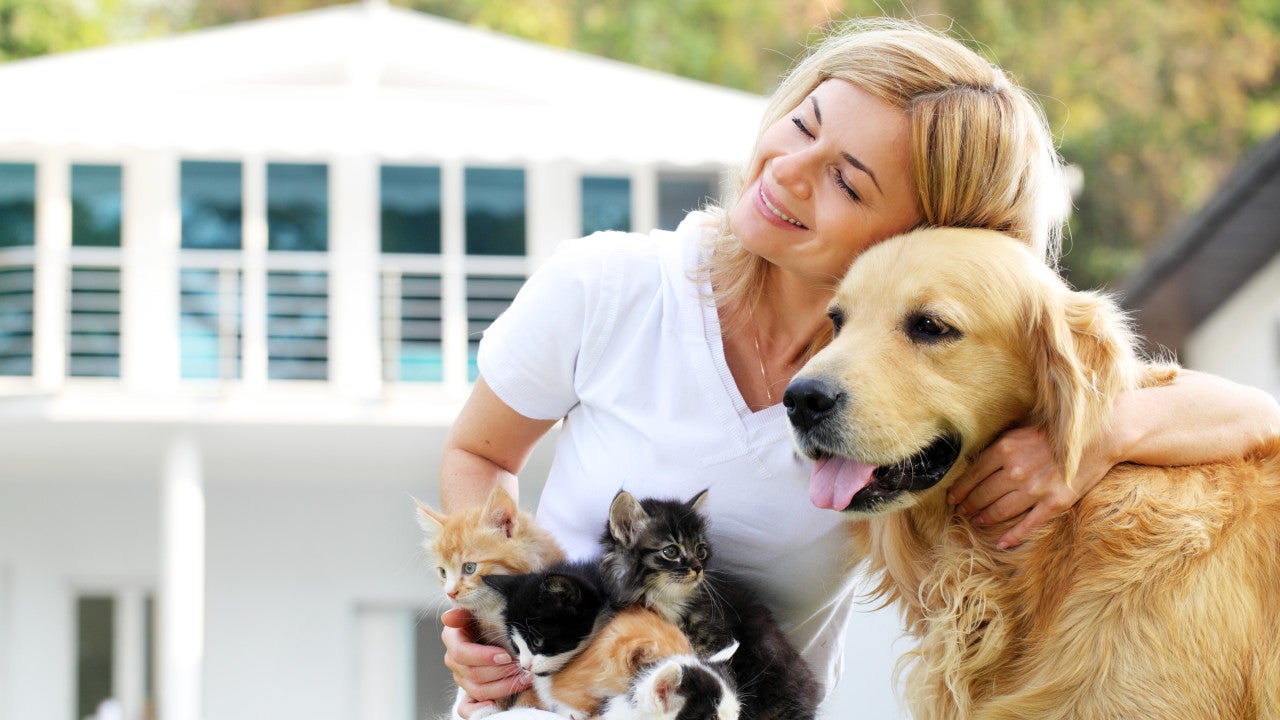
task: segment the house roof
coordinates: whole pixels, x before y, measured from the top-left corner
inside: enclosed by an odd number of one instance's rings
[[[326,155],[369,152],[385,157],[424,157],[489,162],[572,159],[585,162],[654,162],[679,165],[738,164],[748,159],[766,101],[762,97],[493,33],[376,1],[323,9],[135,43],[0,64],[0,94],[10,111],[0,115],[0,145],[165,148],[205,154],[260,152],[275,155]]]
[[[1151,345],[1181,351],[1189,334],[1280,252],[1280,133],[1250,154],[1236,169],[1209,201],[1151,256],[1147,263],[1121,286],[1122,304],[1134,314],[1145,337]]]

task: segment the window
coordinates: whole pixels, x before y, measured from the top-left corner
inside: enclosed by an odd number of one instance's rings
[[[526,252],[526,212],[525,173],[523,169],[497,168],[467,168],[464,173],[466,254],[474,255],[523,256]]]
[[[450,671],[444,666],[439,648],[439,630],[434,624],[416,621],[425,611],[407,608],[370,607],[357,609],[355,621],[356,649],[356,720],[410,720],[448,715],[456,694]]]
[[[180,310],[181,374],[183,378],[239,378],[241,373],[241,271],[234,261],[210,265],[206,259],[203,265],[184,257],[184,266],[180,273]],[[185,250],[235,251],[242,248],[242,164],[237,162],[183,161],[180,169],[182,232],[181,246]]]
[[[582,234],[586,235],[603,230],[631,231],[631,202],[630,179],[623,177],[607,177],[583,176],[581,194],[582,218]]]
[[[33,246],[35,241],[35,168],[34,164],[0,163],[0,248]]]
[[[269,272],[267,278],[268,377],[272,379],[323,380],[327,378],[328,322],[328,291],[327,272]]]
[[[468,352],[468,379],[475,382],[479,375],[476,360],[480,340],[485,329],[509,306],[526,279],[522,276],[471,275],[466,279],[469,353]]]
[[[68,372],[70,376],[91,377],[118,377],[120,372],[120,271],[118,267],[95,266],[76,266],[71,269],[69,342],[68,347],[69,359]]]
[[[182,161],[180,170],[182,231],[181,245],[185,249],[217,249],[236,250],[242,247],[242,170],[239,162]]]
[[[137,590],[127,590],[116,593],[106,592],[81,594],[75,598],[75,696],[76,718],[93,717],[104,700],[126,705],[123,710],[128,717],[154,717],[155,671],[155,604],[153,595]],[[138,697],[115,697],[116,693],[122,691],[127,694],[140,693]]]
[[[240,268],[227,266],[219,268],[183,268],[180,273],[180,294],[181,374],[183,378],[234,379],[241,376],[241,308],[242,278]]]
[[[34,296],[34,270],[29,258],[17,259],[0,256],[0,360],[0,375],[13,376],[30,376],[32,371],[33,310]],[[0,163],[0,251],[9,248],[29,248],[35,245],[35,164]]]
[[[115,644],[115,599],[110,596],[82,596],[77,599],[76,612],[77,661],[76,670],[76,697],[77,719],[93,715],[101,702],[112,697],[114,681],[113,657]]]
[[[297,265],[297,270],[282,267],[292,263],[285,259],[272,265],[281,268],[267,275],[267,311],[268,375],[270,379],[322,380],[327,378],[328,312],[328,280],[326,272]],[[268,250],[282,253],[301,252],[325,252],[328,248],[328,175],[326,165],[272,163],[267,166]]]
[[[13,376],[28,376],[32,374],[34,271],[31,265],[16,266],[0,266],[0,375]]]
[[[699,209],[716,200],[718,195],[717,178],[714,174],[689,174],[661,173],[658,180],[659,210],[659,228],[670,230],[674,230],[690,211]]]
[[[121,241],[122,188],[122,175],[120,165],[71,165],[72,245],[76,247],[120,247]]]
[[[267,165],[268,249],[272,251],[306,251],[323,252],[328,249],[328,179],[327,166],[320,164],[297,164],[271,163]]]
[[[442,282],[439,273],[403,273],[388,268],[383,275],[383,304],[384,380],[394,382],[440,382],[443,378],[442,328]]]
[[[440,254],[441,250],[441,173],[438,167],[382,166],[380,174],[381,248],[384,253]]]

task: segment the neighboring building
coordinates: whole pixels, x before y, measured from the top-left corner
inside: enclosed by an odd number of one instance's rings
[[[717,190],[727,170],[748,158],[765,99],[504,37],[373,2],[125,45],[0,65],[0,382],[0,720],[79,720],[111,696],[129,720],[157,716],[164,720],[417,720],[448,707],[436,618],[444,597],[422,561],[410,495],[435,500],[441,442],[474,377],[478,335],[558,241],[600,228],[667,228]],[[886,610],[857,619],[840,694],[870,718],[896,713],[890,682],[897,617]],[[545,442],[530,461],[523,500],[532,507],[550,454]]]
[[[1263,389],[1280,398],[1280,134],[1249,155],[1201,210],[1179,229],[1121,289],[1124,305],[1134,312],[1141,331],[1154,351],[1172,351],[1185,366],[1216,374]]]

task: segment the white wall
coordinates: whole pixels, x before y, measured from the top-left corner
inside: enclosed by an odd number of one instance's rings
[[[1197,328],[1188,339],[1180,361],[1186,366],[1215,374],[1265,390],[1280,398],[1280,255],[1278,255]]]

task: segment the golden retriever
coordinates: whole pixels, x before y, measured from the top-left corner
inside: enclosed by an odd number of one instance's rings
[[[853,525],[858,557],[868,558],[881,595],[900,606],[917,645],[901,662],[906,700],[917,720],[968,718],[1021,720],[1147,718],[1182,720],[1280,717],[1280,440],[1261,438],[1251,455],[1234,462],[1194,467],[1117,466],[1075,506],[1012,551],[994,548],[1003,527],[980,528],[958,517],[944,499],[949,484],[1004,430],[1023,423],[1043,427],[1069,482],[1092,435],[1108,430],[1110,401],[1126,389],[1169,382],[1178,368],[1139,359],[1124,315],[1104,296],[1071,290],[1039,259],[1007,235],[981,230],[926,229],[887,241],[863,253],[844,279],[829,310],[838,334],[795,376],[784,397],[798,450],[816,462],[811,492],[815,503],[866,519]]]

